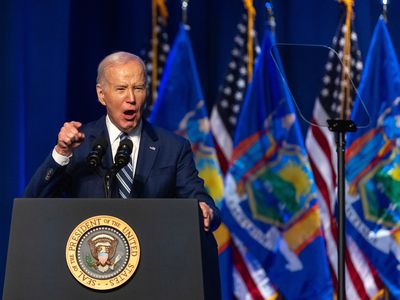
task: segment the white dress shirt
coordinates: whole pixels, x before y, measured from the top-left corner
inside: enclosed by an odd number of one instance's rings
[[[141,136],[142,122],[140,121],[139,125],[131,132],[129,133],[128,138],[132,141],[133,145],[131,156],[133,171],[133,178],[134,176],[137,163],[138,151],[140,143]],[[113,161],[119,145],[120,141],[120,136],[122,132],[112,123],[108,115],[106,117],[106,124],[109,136],[109,141],[110,139],[112,153]]]

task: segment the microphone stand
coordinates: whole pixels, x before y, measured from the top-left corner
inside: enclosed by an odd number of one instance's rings
[[[338,280],[339,284],[338,293],[338,300],[345,300],[345,247],[346,243],[345,222],[345,147],[346,143],[345,136],[346,132],[353,132],[357,130],[357,128],[354,122],[350,120],[327,120],[328,124],[328,129],[333,132],[335,132],[337,149],[337,167],[338,173],[337,186],[338,208]]]
[[[104,184],[105,194],[106,198],[111,198],[111,188],[114,176],[113,175],[110,171],[108,171],[105,176],[104,179]]]
[[[104,185],[106,198],[111,198],[112,196],[112,186],[114,179],[121,168],[122,167],[115,165],[117,164],[113,164],[110,170],[107,171],[104,178]]]

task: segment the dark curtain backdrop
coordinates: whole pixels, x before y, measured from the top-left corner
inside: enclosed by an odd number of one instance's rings
[[[95,91],[96,66],[103,57],[113,51],[122,50],[138,53],[149,44],[151,25],[151,0],[3,0],[0,11],[0,92],[1,150],[2,165],[1,169],[0,208],[0,285],[2,289],[8,236],[13,198],[22,196],[24,187],[40,163],[50,152],[55,143],[58,131],[64,121],[73,119],[85,122],[96,118],[105,112],[97,101]],[[216,98],[219,85],[222,81],[229,60],[232,41],[243,7],[241,0],[192,0],[189,4],[188,20],[191,27],[190,35],[205,97],[209,111]],[[277,42],[324,44],[329,46],[337,26],[340,9],[336,1],[332,0],[273,0],[277,29]],[[294,90],[302,90],[302,96],[299,102],[306,114],[310,114],[315,98],[319,90],[325,55],[306,62],[308,67],[299,69],[291,66],[296,66],[296,56],[282,54],[289,83]],[[380,1],[376,0],[355,1],[356,24],[362,56],[366,56],[371,35],[381,10]],[[397,0],[389,5],[388,26],[398,55],[400,50],[400,5]],[[181,17],[180,0],[168,0],[167,4],[169,11],[168,32],[172,42],[178,29]],[[263,0],[253,0],[257,10],[256,27],[261,41],[266,19]],[[303,131],[308,127],[302,122]]]

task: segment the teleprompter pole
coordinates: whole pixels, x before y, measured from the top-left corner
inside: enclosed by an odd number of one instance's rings
[[[345,148],[346,142],[345,138],[346,132],[353,132],[357,130],[357,128],[354,122],[350,120],[328,120],[328,127],[330,131],[334,132],[336,136],[337,152],[337,187],[338,209],[338,281],[339,285],[338,292],[338,300],[346,300],[345,277],[345,248],[346,250],[345,215]]]

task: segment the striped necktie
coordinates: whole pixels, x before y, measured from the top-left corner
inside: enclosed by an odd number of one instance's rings
[[[129,197],[132,188],[133,182],[133,171],[132,160],[130,159],[129,163],[125,166],[118,172],[116,176],[118,180],[118,189],[119,195],[121,198],[125,198],[125,199]],[[126,133],[122,133],[120,136],[120,142],[129,137]]]

